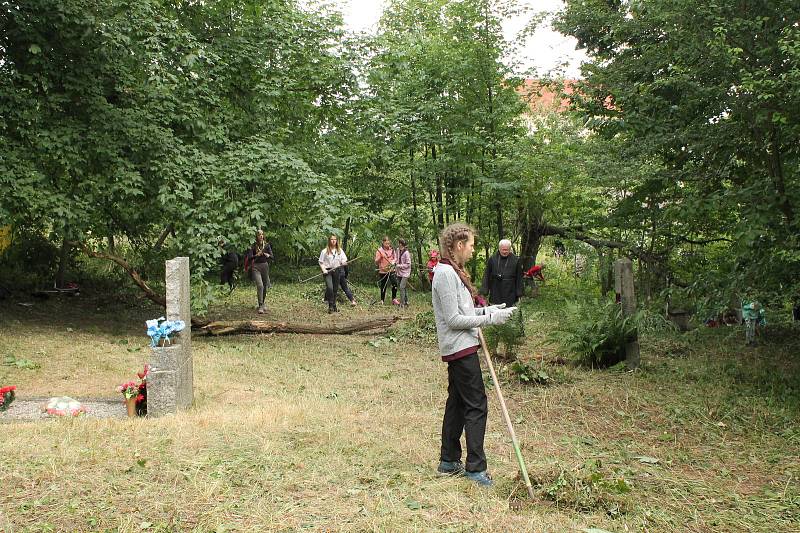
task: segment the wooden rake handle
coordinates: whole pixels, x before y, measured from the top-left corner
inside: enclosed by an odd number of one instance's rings
[[[534,494],[525,463],[521,451],[507,408],[491,358],[482,330],[478,327],[478,334],[481,345],[500,404],[502,414],[512,441],[512,445],[530,498],[534,500]]]

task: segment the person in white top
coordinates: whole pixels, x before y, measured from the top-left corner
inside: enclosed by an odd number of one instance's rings
[[[330,235],[327,246],[321,252],[319,258],[319,263],[324,278],[326,291],[325,298],[328,303],[328,313],[339,312],[336,303],[339,284],[339,278],[343,269],[347,264],[347,258],[345,252],[341,249],[336,235]]]

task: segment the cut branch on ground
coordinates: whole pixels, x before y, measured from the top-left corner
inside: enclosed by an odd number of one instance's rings
[[[290,333],[313,334],[330,334],[343,335],[389,327],[404,317],[398,316],[385,316],[336,324],[305,324],[280,321],[251,320],[243,321],[213,321],[197,329],[195,333],[216,336],[224,335],[256,333]]]

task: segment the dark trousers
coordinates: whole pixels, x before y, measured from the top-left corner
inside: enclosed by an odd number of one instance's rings
[[[451,462],[461,460],[462,450],[460,439],[462,432],[466,433],[467,452],[465,469],[470,472],[479,472],[487,469],[486,458],[484,450],[484,441],[488,411],[488,403],[481,371],[478,354],[476,353],[448,363],[448,394],[442,427],[441,460]]]
[[[381,294],[381,302],[385,301],[386,291],[388,285],[391,284],[392,290],[392,300],[396,299],[397,294],[398,282],[396,274],[393,272],[389,273],[383,273],[379,274],[379,283]]]
[[[325,299],[330,309],[337,309],[336,302],[339,285],[338,279],[339,275],[339,270],[332,270],[323,276],[325,283]]]
[[[258,304],[260,308],[265,302],[265,291],[271,287],[271,283],[269,277],[269,263],[265,262],[263,263],[254,263],[251,269],[251,277],[256,284],[257,290]]]
[[[228,284],[232,291],[235,285],[234,274],[239,264],[232,262],[224,262],[221,272],[220,284]]]
[[[342,290],[348,299],[351,303],[354,299],[354,296],[348,284],[347,278],[345,274],[344,269],[340,269],[341,271],[338,277],[339,286]]]

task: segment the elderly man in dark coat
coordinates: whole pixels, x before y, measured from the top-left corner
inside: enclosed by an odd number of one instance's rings
[[[505,239],[500,241],[497,252],[488,260],[480,291],[483,295],[488,295],[489,303],[495,305],[504,303],[509,307],[515,306],[523,292],[523,274],[522,263],[518,257],[511,252],[511,242]]]

